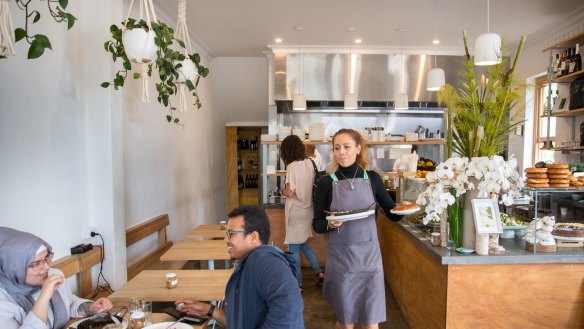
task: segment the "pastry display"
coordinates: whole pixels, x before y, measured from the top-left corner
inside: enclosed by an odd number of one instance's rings
[[[396,205],[392,210],[396,212],[407,211],[418,209],[420,209],[420,207],[416,204],[407,201],[403,201],[402,203]]]
[[[524,171],[527,177],[526,186],[534,188],[542,188],[549,187],[549,180],[547,177],[547,168],[538,168],[533,167],[529,168],[526,168]]]
[[[554,228],[552,232],[552,235],[560,237],[579,237],[584,238],[584,224],[580,223],[556,223]]]
[[[524,238],[526,242],[526,249],[530,250],[534,250],[534,245],[537,241],[537,251],[542,252],[556,252],[557,248],[555,239],[552,235],[552,231],[554,230],[555,220],[554,216],[547,216],[530,222],[528,227],[525,231],[525,235]]]

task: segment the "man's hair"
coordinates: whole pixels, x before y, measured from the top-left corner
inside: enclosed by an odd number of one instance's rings
[[[268,218],[263,208],[259,206],[255,205],[245,205],[234,209],[228,214],[228,218],[230,219],[238,216],[242,216],[244,220],[244,230],[248,233],[252,232],[257,231],[259,235],[260,241],[263,245],[267,245],[269,240],[270,232],[270,226]]]

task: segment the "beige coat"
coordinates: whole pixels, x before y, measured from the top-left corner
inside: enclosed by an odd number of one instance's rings
[[[313,236],[312,226],[313,214],[312,191],[312,186],[314,179],[314,169],[312,163],[308,158],[302,161],[295,161],[287,166],[286,182],[294,192],[294,196],[290,198],[286,198],[285,211],[286,235],[284,243],[288,244],[300,244],[306,242],[308,238]]]

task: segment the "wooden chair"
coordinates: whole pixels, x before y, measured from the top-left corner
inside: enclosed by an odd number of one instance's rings
[[[82,254],[66,256],[52,262],[51,267],[61,270],[66,278],[72,277],[73,275],[77,275],[77,281],[78,295],[88,298],[92,296],[93,290],[92,274],[91,270],[93,266],[100,264],[101,260],[102,249],[101,245],[97,245],[91,250]]]
[[[183,268],[187,261],[160,262],[160,256],[165,252],[173,245],[172,241],[167,240],[166,228],[169,224],[169,218],[168,214],[162,214],[136,226],[126,229],[126,247],[130,246],[152,234],[158,233],[158,248],[143,257],[135,263],[127,267],[127,278],[130,280],[143,270],[148,269],[179,269]]]

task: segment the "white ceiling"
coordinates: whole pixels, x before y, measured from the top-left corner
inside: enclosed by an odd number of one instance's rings
[[[433,48],[432,41],[434,37],[434,0],[210,0],[187,0],[187,19],[190,35],[204,48],[196,51],[204,51],[213,57],[234,57],[263,56],[263,52],[269,50],[268,45],[273,45],[276,37],[283,38],[282,46],[340,46],[347,47],[351,39],[362,38],[362,47],[400,47],[400,34],[396,32],[397,28],[407,29],[403,34],[403,47]],[[555,37],[554,33],[572,24],[584,25],[584,0],[490,0],[490,31],[501,34],[511,49],[523,34],[527,36],[527,42],[542,41]],[[462,48],[461,30],[466,30],[471,44],[478,35],[487,32],[487,0],[437,0],[437,32],[440,43],[437,49]],[[177,14],[177,0],[155,1],[156,11],[171,19],[168,24],[175,27]],[[303,32],[296,32],[296,26],[303,26]],[[355,28],[354,32],[347,32],[348,27]]]

